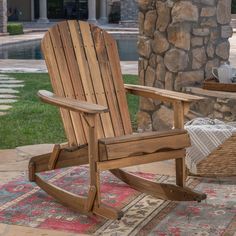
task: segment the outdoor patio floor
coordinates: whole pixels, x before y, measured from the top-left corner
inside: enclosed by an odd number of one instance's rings
[[[20,175],[27,175],[28,164],[29,160],[32,156],[41,154],[46,153],[52,150],[53,144],[42,144],[40,145],[34,145],[30,146],[18,147],[15,149],[4,150],[0,150],[0,176],[1,184],[6,183]],[[44,61],[33,60],[29,61],[21,60],[0,60],[0,73],[13,72],[46,72],[46,67]],[[37,235],[48,236],[46,235],[65,236],[72,236],[77,234],[68,233],[51,230],[44,230],[12,225],[0,224],[0,235],[7,236],[23,236],[28,235],[32,236]],[[169,161],[155,164],[144,165],[140,167],[133,167],[133,170],[136,170],[146,172],[171,175],[174,175],[174,163]],[[122,70],[122,74],[137,74],[138,70],[137,62],[121,62]],[[12,43],[31,40],[36,38],[39,39],[43,36],[44,32],[35,32],[30,34],[26,34],[21,37],[19,36],[11,39]],[[230,40],[231,46],[230,57],[230,61],[232,66],[236,67],[236,33]],[[5,43],[9,43],[9,36],[5,36],[0,38],[0,47]]]

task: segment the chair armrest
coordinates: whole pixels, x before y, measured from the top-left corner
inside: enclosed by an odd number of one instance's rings
[[[179,101],[180,101],[189,103],[202,100],[206,98],[198,96],[182,93],[168,90],[139,85],[125,84],[125,88],[127,92],[136,95],[146,97],[159,100],[166,102],[176,103],[174,102]]]
[[[72,98],[67,98],[58,96],[51,92],[44,90],[40,90],[39,92],[38,90],[38,95],[43,102],[48,103],[63,108],[74,111],[79,112],[90,114],[94,114],[99,113],[108,112],[108,108],[100,105],[89,103],[84,101],[80,101]]]

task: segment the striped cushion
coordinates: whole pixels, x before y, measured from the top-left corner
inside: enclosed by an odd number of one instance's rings
[[[191,147],[187,148],[186,161],[187,166],[191,173],[197,174],[197,164],[200,162],[227,139],[232,136],[233,133],[236,133],[236,123],[225,123],[221,121],[217,120],[213,120],[208,118],[197,118],[185,124],[185,128],[188,132],[190,136],[191,142]]]

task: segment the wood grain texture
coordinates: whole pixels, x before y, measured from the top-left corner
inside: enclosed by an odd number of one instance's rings
[[[162,153],[162,151],[150,154],[142,154],[135,156],[126,157],[121,159],[117,159],[105,161],[98,162],[97,164],[97,168],[101,171],[119,168],[144,164],[155,162],[168,160],[172,159],[181,158],[186,155],[185,154],[185,149],[179,149],[181,150],[163,151]]]
[[[95,49],[94,40],[93,42],[92,34],[90,29],[90,25],[85,22],[80,21],[79,24],[81,34],[86,58],[87,58],[89,70],[90,70],[91,79],[93,84],[93,88],[97,103],[104,106],[108,107],[108,103],[106,98],[102,80],[101,75],[101,73]],[[109,114],[100,114],[102,123],[101,124],[103,128],[104,134],[105,137],[109,137],[114,135],[113,129],[111,123],[111,118]]]
[[[185,148],[190,145],[189,136],[184,129],[184,115],[188,112],[190,102],[202,100],[201,97],[164,90],[134,85],[124,85],[121,72],[118,52],[115,40],[107,33],[98,27],[82,21],[64,21],[57,24],[48,31],[42,41],[42,46],[54,93],[46,91],[39,91],[38,96],[45,102],[60,107],[62,118],[68,141],[66,145],[55,145],[53,152],[31,158],[29,165],[29,179],[36,182],[40,187],[65,205],[86,214],[93,213],[111,219],[119,219],[124,215],[121,211],[107,206],[101,201],[100,180],[100,171],[110,170],[113,174],[139,191],[145,192],[159,198],[171,200],[187,201],[192,200],[200,201],[206,198],[206,194],[198,193],[185,187]],[[137,95],[172,103],[174,108],[174,130],[162,132],[151,132],[140,134],[133,134],[126,97],[126,92]],[[82,197],[68,192],[40,178],[37,173],[53,169],[79,165],[88,164],[89,170],[88,197]],[[162,161],[171,159],[176,160],[176,185],[155,183],[124,172],[117,168]]]
[[[99,104],[98,103],[94,88],[94,82],[93,82],[88,59],[86,53],[85,46],[82,35],[80,30],[80,26],[77,21],[68,21],[68,25],[69,27],[73,45],[76,57],[76,62],[79,68],[80,77],[82,85],[84,90],[86,101],[90,103],[97,104]],[[98,137],[105,137],[104,134],[101,117],[99,115],[98,126]],[[86,133],[88,133],[88,127],[86,127]]]
[[[58,23],[58,29],[60,34],[66,60],[68,69],[70,74],[70,81],[73,87],[74,91],[74,96],[75,98],[80,100],[81,101],[85,101],[85,95],[80,76],[79,69],[78,65],[76,61],[76,58],[72,42],[71,33],[70,35],[68,23],[65,21],[62,22]],[[77,139],[79,139],[81,144],[83,144],[87,142],[87,127],[80,114],[80,118],[74,125],[75,129],[79,130],[76,132],[77,136]]]
[[[55,169],[81,165],[88,164],[88,146],[86,145],[81,145],[78,149],[78,147],[73,151],[65,149],[61,149],[59,156],[55,165]],[[30,171],[32,168],[32,172],[31,175],[35,176],[35,173],[41,172],[49,170],[48,165],[52,153],[49,153],[41,155],[35,156],[30,159],[29,165]]]
[[[51,33],[47,32],[44,37],[41,43],[41,45],[45,60],[49,74],[52,86],[55,93],[60,96],[65,96],[65,93],[64,88],[62,82],[60,78],[61,77],[58,66],[50,35],[50,34]],[[65,131],[68,141],[71,146],[78,144],[76,138],[74,129],[71,118],[70,112],[64,109],[60,109],[60,111]]]
[[[65,97],[70,98],[75,98],[75,90],[71,81],[70,69],[69,68],[68,63],[63,46],[63,42],[62,42],[58,24],[49,30],[53,48],[54,50],[56,60],[58,65],[58,70],[59,68],[61,82],[63,86],[65,94],[64,93]],[[85,137],[84,137],[82,124],[81,123],[81,119],[80,114],[77,113],[73,111],[70,111],[71,118],[74,131],[76,138],[77,144],[84,144]]]
[[[98,27],[91,25],[91,31],[94,41],[95,49],[101,73],[101,76],[104,88],[105,94],[110,112],[111,120],[113,128],[113,136],[119,136],[124,134],[119,106],[119,105],[115,92],[116,88],[114,86],[110,62],[109,62],[107,49],[105,45],[104,38],[103,34],[107,34],[103,30]]]
[[[184,102],[182,101],[177,101],[173,104],[174,110],[174,127],[177,128],[181,129],[184,128]],[[187,177],[186,174],[185,169],[186,171],[185,161],[185,157],[183,157],[175,160],[176,164],[176,184],[183,187],[185,186],[186,178]]]
[[[127,92],[136,95],[151,98],[167,102],[171,102],[172,103],[178,101],[189,102],[193,102],[203,100],[206,98],[202,97],[189,94],[183,93],[167,90],[152,87],[137,85],[125,84],[125,88]]]
[[[91,208],[88,202],[87,203],[87,198],[79,196],[75,194],[69,192],[59,187],[45,181],[37,175],[36,176],[36,181],[37,185],[50,195],[52,196],[64,205],[71,208],[72,209],[78,211],[82,213],[88,213],[88,209]],[[89,192],[89,193],[93,195],[89,197],[91,198],[95,195],[94,190]]]
[[[107,155],[107,160],[117,159],[122,158],[138,155],[142,155],[154,153],[161,150],[176,150],[180,149],[185,148],[191,145],[189,141],[189,137],[187,133],[183,133],[185,134],[178,134],[158,137],[158,135],[156,135],[156,137],[143,136],[142,140],[135,140],[133,141],[128,139],[128,138],[122,142],[111,144],[113,143],[107,144],[105,145],[101,143],[99,146],[103,146],[104,145],[104,147],[102,147],[101,151],[105,149],[105,153],[101,153],[100,151],[100,156],[105,156],[106,153]]]
[[[220,91],[231,92],[236,92],[236,83],[230,83],[226,84],[224,83],[220,83],[215,79],[208,79],[203,82],[202,88],[208,90]]]
[[[38,93],[38,95],[41,99],[43,101],[50,104],[63,108],[74,111],[79,112],[85,113],[92,114],[107,112],[108,112],[108,108],[100,105],[88,103],[88,102],[78,100],[71,98],[67,98],[58,96],[48,91],[44,90],[39,90]]]
[[[206,194],[196,191],[194,191],[186,187],[184,188],[170,184],[158,183],[148,180],[145,179],[141,177],[131,174],[119,169],[111,170],[111,172],[117,177],[135,189],[139,191],[141,191],[153,196],[159,198],[166,200],[179,201],[199,201],[199,202],[205,199],[206,199]]]
[[[59,157],[59,155],[61,151],[61,149],[60,144],[55,144],[51,155],[48,163],[48,168],[49,170],[53,170],[55,167],[57,161]]]
[[[126,100],[124,85],[121,72],[120,63],[117,46],[116,41],[109,34],[105,33],[102,35],[104,36],[104,40],[107,51],[108,58],[111,70],[116,97],[119,105],[119,111],[122,119],[122,123],[124,130],[124,134],[130,134],[132,133],[132,129],[130,117],[128,109],[127,98]]]

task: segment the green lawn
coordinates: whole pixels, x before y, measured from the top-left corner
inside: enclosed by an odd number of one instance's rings
[[[24,145],[44,143],[58,143],[66,141],[64,131],[58,110],[56,107],[40,102],[36,94],[38,90],[42,89],[51,90],[49,79],[47,74],[34,74],[29,73],[25,74],[8,74],[17,79],[25,81],[25,87],[17,89],[20,91],[20,98],[18,102],[14,103],[13,107],[8,114],[4,116],[0,116],[0,149],[11,148]],[[136,126],[135,116],[138,109],[138,98],[135,96],[129,95],[128,100],[133,125]],[[133,84],[137,83],[137,76],[125,75],[124,78],[125,83],[131,83]]]

